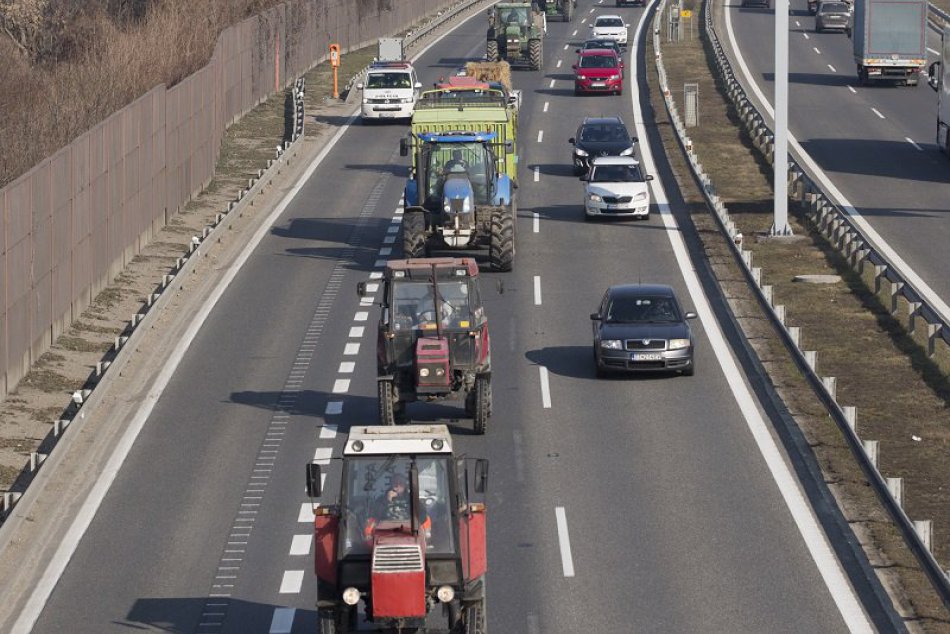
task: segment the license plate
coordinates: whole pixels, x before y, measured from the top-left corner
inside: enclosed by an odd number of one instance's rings
[[[394,113],[390,112],[380,112],[379,114],[380,118],[392,118],[394,117]]]
[[[632,353],[632,361],[661,361],[663,358],[661,353]]]
[[[606,86],[605,82],[592,82],[591,85],[593,87],[604,87]]]

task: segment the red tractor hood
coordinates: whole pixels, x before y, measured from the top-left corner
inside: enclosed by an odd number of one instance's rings
[[[395,618],[426,617],[425,551],[425,543],[424,534],[421,530],[417,536],[413,536],[399,530],[388,530],[384,524],[374,533],[374,540],[371,575],[371,592],[374,618]]]

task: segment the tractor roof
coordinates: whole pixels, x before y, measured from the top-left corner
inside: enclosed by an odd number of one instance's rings
[[[475,143],[492,142],[496,137],[495,132],[480,131],[456,131],[438,133],[422,133],[418,135],[419,139],[425,143]]]
[[[423,258],[392,260],[387,261],[387,278],[398,277],[407,277],[411,279],[428,279],[431,275],[435,265],[436,274],[438,278],[463,277],[477,277],[479,272],[478,266],[474,258],[458,258],[444,257],[442,258]]]
[[[410,454],[452,454],[451,436],[446,425],[402,425],[400,426],[355,426],[351,428],[344,450],[344,456],[379,455]]]

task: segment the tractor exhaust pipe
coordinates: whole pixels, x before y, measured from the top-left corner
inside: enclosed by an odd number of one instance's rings
[[[418,473],[418,469],[415,460],[413,459],[410,466],[410,482],[411,492],[410,500],[411,522],[411,531],[413,536],[418,535],[420,526],[419,515],[419,492],[418,488],[419,484]]]

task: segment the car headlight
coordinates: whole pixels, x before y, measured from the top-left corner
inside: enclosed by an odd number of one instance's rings
[[[610,80],[619,80],[620,78],[619,74],[613,74],[615,75],[611,75],[607,78]]]
[[[690,339],[670,339],[668,342],[668,350],[677,350],[691,347],[690,346]]]
[[[589,154],[584,150],[576,147],[574,151],[577,156],[585,157]]]
[[[646,192],[640,192],[633,197],[633,201],[636,202],[644,201],[648,199],[648,193]]]
[[[623,344],[622,340],[601,340],[600,345],[601,348],[608,349],[619,350],[623,349]]]
[[[630,146],[618,154],[621,156],[631,156],[634,152],[634,146]]]
[[[594,193],[589,193],[588,195],[588,199],[592,202],[602,202],[602,198],[601,196]]]

